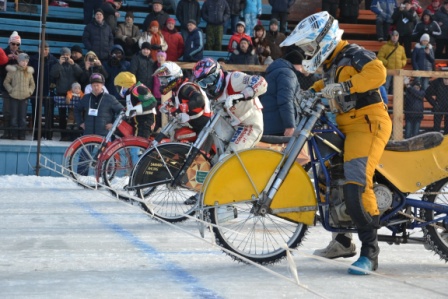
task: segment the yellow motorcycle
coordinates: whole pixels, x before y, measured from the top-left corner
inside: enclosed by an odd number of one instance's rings
[[[356,227],[346,212],[343,190],[344,177],[343,166],[343,152],[344,136],[326,116],[321,93],[303,99],[299,103],[301,118],[283,153],[267,149],[250,149],[235,153],[214,166],[208,174],[202,187],[197,216],[203,220],[211,222],[212,229],[219,244],[233,253],[233,258],[239,260],[243,257],[262,264],[273,263],[285,257],[287,248],[294,248],[301,244],[308,226],[315,224],[317,210],[324,228],[332,232],[356,232]],[[380,225],[391,232],[377,237],[390,244],[419,243],[438,254],[442,260],[448,261],[448,139],[433,131],[403,141],[389,142],[374,175],[374,189],[380,211]],[[309,175],[295,159],[304,146],[308,146],[312,169]],[[409,232],[422,228],[423,233],[418,237]]]

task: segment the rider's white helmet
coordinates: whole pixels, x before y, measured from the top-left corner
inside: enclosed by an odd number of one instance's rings
[[[281,47],[286,46],[295,45],[302,49],[305,55],[305,59],[302,62],[303,69],[310,73],[314,73],[333,51],[341,40],[343,30],[339,29],[338,22],[328,12],[324,11],[312,15],[304,19],[298,24],[294,30],[280,45]]]

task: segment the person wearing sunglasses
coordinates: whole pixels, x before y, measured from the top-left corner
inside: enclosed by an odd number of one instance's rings
[[[328,12],[324,11],[312,15],[302,20],[291,34],[280,46],[284,47],[294,45],[300,48],[303,52],[305,57],[302,62],[302,68],[309,73],[315,73],[319,67],[323,68],[323,79],[315,82],[305,93],[311,95],[315,92],[322,92],[323,96],[329,100],[331,110],[336,113],[336,120],[338,127],[346,136],[344,143],[344,169],[345,183],[343,187],[343,195],[346,202],[346,211],[357,228],[358,236],[362,244],[359,259],[352,265],[372,272],[377,269],[379,252],[377,232],[379,225],[379,212],[375,195],[373,189],[373,175],[391,134],[392,123],[382,99],[379,89],[386,82],[386,70],[383,64],[374,53],[342,39],[343,30],[339,29],[338,22]],[[341,234],[333,234],[333,239],[325,249],[315,250],[314,254],[328,258],[348,257],[356,255],[356,250],[351,238],[351,234]],[[349,268],[349,274],[360,275],[369,274],[365,271]]]
[[[0,79],[2,83],[3,83],[7,73],[6,68],[7,65],[18,65],[17,56],[23,51],[20,50],[21,38],[16,30],[10,35],[8,46],[4,50],[7,57],[7,62],[0,67]],[[10,101],[11,101],[8,93],[2,84],[0,84],[0,90],[2,94],[3,102],[3,121],[5,129],[3,134],[0,139],[10,139],[12,135],[11,136],[11,131],[6,128],[10,127],[11,114]]]
[[[262,138],[264,123],[263,125],[262,105],[258,97],[267,91],[267,82],[262,76],[254,75],[250,75],[237,71],[231,72],[227,72],[222,69],[220,64],[211,58],[205,58],[197,62],[193,69],[193,74],[194,80],[202,89],[206,94],[210,100],[214,100],[218,102],[225,102],[224,106],[231,119],[231,125],[235,127],[236,131],[224,154],[228,154],[232,151],[238,151],[252,147]]]

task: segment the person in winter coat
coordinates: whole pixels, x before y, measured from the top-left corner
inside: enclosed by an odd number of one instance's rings
[[[271,52],[271,56],[273,60],[274,60],[283,56],[282,49],[281,51],[280,44],[285,40],[286,36],[281,32],[279,32],[278,21],[277,19],[271,19],[270,21],[269,30],[266,34],[266,40],[268,41]]]
[[[252,38],[252,42],[260,63],[260,65],[266,65],[271,64],[273,60],[270,56],[271,52],[270,48],[269,43],[266,38],[266,31],[263,25],[256,25],[254,28],[254,35]]]
[[[196,26],[196,21],[192,19],[188,21],[188,26],[189,34],[185,42],[185,48],[183,58],[183,62],[197,62],[203,58],[204,44],[203,37],[203,33],[201,29]]]
[[[108,78],[105,81],[105,85],[110,94],[114,96],[118,99],[122,99],[118,92],[115,88],[114,81],[115,77],[121,72],[128,71],[130,67],[130,62],[125,60],[124,56],[124,52],[123,48],[119,45],[114,45],[111,50],[110,55],[111,53],[111,58],[103,65],[108,74]]]
[[[224,26],[224,34],[228,33],[232,34],[237,30],[236,26],[238,21],[242,19],[239,17],[243,16],[243,12],[246,7],[246,0],[227,0],[230,10],[230,16]]]
[[[249,38],[243,37],[240,41],[237,48],[234,51],[230,56],[228,62],[229,64],[252,65],[259,65],[258,57],[255,53],[255,51],[251,43],[251,39]]]
[[[269,3],[272,7],[272,18],[274,18],[280,21],[280,32],[285,33],[286,31],[287,18],[290,9],[294,4],[296,0],[269,0]]]
[[[84,97],[74,106],[74,111],[76,122],[84,130],[82,135],[94,134],[102,136],[106,136],[112,125],[116,116],[125,108],[114,96],[103,92],[103,88],[105,81],[104,77],[101,74],[93,73],[90,79],[90,83],[92,86],[92,92],[84,95]]]
[[[258,23],[258,19],[260,19],[262,12],[262,1],[260,0],[247,0],[246,2],[246,6],[244,9],[244,18],[246,26],[246,33],[250,36],[251,36],[254,28],[257,24]]]
[[[54,65],[58,63],[58,59],[54,55],[50,53],[50,49],[49,45],[45,43],[44,46],[44,53],[43,51],[44,61],[43,72],[34,72],[33,75],[34,82],[40,82],[40,76],[44,76],[43,79],[43,83],[41,87],[42,88],[43,102],[46,124],[45,122],[46,129],[50,129],[53,125],[53,117],[54,101],[48,97],[50,96],[50,71]],[[41,48],[39,45],[38,49],[38,53],[30,57],[29,66],[35,70],[39,70],[40,60],[40,54]],[[31,100],[33,115],[37,115],[39,99],[35,97],[39,95],[36,88]],[[52,139],[52,133],[48,130],[45,131],[44,137],[49,140]],[[37,128],[38,121],[38,117],[33,117],[34,121],[34,127]],[[36,130],[33,137],[37,141],[37,130]]]
[[[169,18],[169,14],[166,13],[163,9],[163,1],[161,0],[153,0],[152,3],[152,9],[153,11],[148,14],[145,19],[142,26],[142,30],[144,31],[148,30],[148,28],[153,21],[157,21],[159,26],[160,31],[166,24],[167,19]]]
[[[448,58],[448,1],[445,1],[443,5],[434,15],[434,19],[439,25],[442,31],[441,35],[436,37],[436,49],[435,56],[437,59]]]
[[[402,69],[407,63],[407,58],[404,47],[399,44],[399,35],[398,31],[393,31],[391,34],[390,39],[387,43],[382,46],[378,52],[377,56],[379,60],[381,60],[386,69]],[[386,82],[384,85],[387,93],[391,93],[390,90],[390,86],[392,86],[393,78],[392,74],[386,77]]]
[[[112,30],[113,33],[115,33],[117,26],[117,21],[120,16],[119,8],[120,9],[122,5],[122,0],[105,0],[101,6],[100,8],[101,8],[104,14],[104,19],[105,23],[109,25]]]
[[[423,34],[420,39],[420,43],[416,44],[412,53],[412,65],[414,70],[425,71],[433,71],[434,67],[434,52],[432,46],[429,42],[430,39],[428,34]],[[420,81],[422,89],[426,90],[429,84],[429,77],[421,77]]]
[[[133,56],[130,66],[129,71],[130,72],[135,75],[137,80],[152,90],[153,90],[153,74],[155,70],[154,65],[154,61],[151,57],[151,45],[147,42],[142,44],[141,51]]]
[[[18,64],[17,59],[18,55],[22,52],[20,48],[21,42],[21,38],[16,30],[12,32],[8,42],[8,46],[4,50],[5,56],[6,54],[6,63],[0,64],[0,82],[3,83],[7,73],[6,68],[7,65],[13,65]],[[2,84],[0,84],[0,91],[2,95],[3,101],[3,107],[2,107],[4,127],[10,127],[10,122],[11,116],[10,109],[11,111],[10,104],[11,100],[7,92]],[[3,134],[0,139],[11,139],[11,133],[9,129],[5,129]],[[3,56],[3,63],[5,59]]]
[[[432,15],[433,15],[440,9],[441,5],[441,4],[440,0],[434,0],[426,7],[426,11],[427,9],[431,14]]]
[[[151,54],[152,58],[154,61],[157,59],[156,56],[157,51],[162,50],[162,51],[166,51],[168,47],[168,46],[159,28],[159,23],[156,21],[152,21],[149,26],[147,31],[143,33],[139,39],[138,44],[141,49],[141,45],[145,42],[149,42],[151,45]]]
[[[205,49],[208,50],[221,51],[221,45],[223,37],[223,31],[224,25],[230,17],[230,9],[228,4],[226,0],[208,0],[203,3],[201,10],[201,15],[203,19],[207,22],[206,33],[206,44]]]
[[[373,0],[370,7],[371,11],[376,14],[376,32],[378,41],[383,41],[389,34],[389,30],[391,25],[393,21],[392,19],[392,15],[396,7],[396,0]]]
[[[83,90],[85,90],[86,86],[90,84],[90,76],[94,73],[101,73],[106,80],[109,76],[106,70],[103,66],[101,60],[99,60],[97,56],[93,51],[88,51],[90,52],[87,52],[84,58],[84,67],[82,68],[82,72],[79,83],[81,84],[82,91]]]
[[[71,51],[69,48],[63,47],[60,52],[61,55],[58,63],[53,66],[50,71],[51,81],[55,83],[56,88],[55,95],[61,97],[65,98],[66,94],[71,88],[72,84],[75,82],[79,82],[82,73],[82,69],[71,59]],[[59,117],[59,130],[66,130],[67,126],[67,109],[64,105],[64,107],[58,107]],[[70,141],[70,137],[67,132],[61,131],[61,141]]]
[[[242,38],[245,38],[251,41],[249,42],[252,43],[250,35],[246,34],[245,31],[246,25],[243,21],[239,21],[236,26],[236,31],[231,37],[229,40],[228,48],[228,52],[233,53],[236,48],[237,48],[239,43]]]
[[[448,110],[448,78],[439,78],[430,82],[430,84],[425,93],[425,97],[429,103],[433,106],[434,118],[434,124],[433,131],[440,132],[442,119],[444,122],[444,129],[443,134],[446,135],[448,134],[448,122],[447,118]]]
[[[189,33],[188,28],[188,20],[195,20],[196,24],[199,24],[201,20],[201,8],[199,2],[196,0],[181,0],[177,6],[176,13],[176,17],[180,24],[181,28],[181,34],[185,42]]]
[[[122,46],[125,52],[126,59],[130,60],[134,54],[138,52],[139,48],[138,47],[138,41],[140,37],[140,31],[137,25],[134,24],[134,16],[133,12],[127,11],[125,17],[125,23],[119,24],[115,32],[115,44],[118,44]]]
[[[433,16],[429,11],[425,10],[422,15],[421,21],[417,23],[413,31],[412,35],[414,40],[420,40],[420,37],[425,33],[427,33],[430,37],[430,42],[434,48],[436,44],[435,41],[436,41],[436,37],[441,35],[442,33],[441,29],[438,23],[433,20]]]
[[[84,46],[87,51],[93,51],[103,63],[105,61],[109,58],[109,52],[113,45],[113,41],[114,39],[113,35],[112,30],[104,21],[104,17],[103,12],[100,8],[95,11],[95,16],[94,20],[85,27],[83,34],[82,39]]]
[[[392,18],[394,24],[396,25],[396,30],[400,33],[399,40],[400,44],[404,46],[407,56],[410,57],[412,48],[412,33],[414,28],[418,21],[418,16],[413,7],[410,0],[404,0],[400,7],[395,9]]]
[[[363,0],[339,0],[339,17],[338,19],[340,23],[345,23],[356,24],[358,23],[359,9],[360,4]]]
[[[423,104],[425,93],[421,88],[420,80],[414,80],[413,84],[407,86],[405,94],[405,101],[404,105],[406,125],[405,126],[405,138],[410,138],[419,134],[420,129],[420,125],[423,118],[424,104]]]
[[[29,57],[26,53],[19,53],[17,59],[18,65],[6,65],[7,74],[3,84],[11,99],[11,119],[10,124],[11,128],[11,139],[25,140],[26,131],[26,117],[27,113],[28,99],[33,93],[35,89],[35,83],[33,77],[34,69],[28,65]]]
[[[166,27],[162,31],[163,36],[168,46],[166,50],[167,58],[168,61],[178,61],[183,56],[184,48],[185,48],[184,41],[181,35],[175,27],[175,21],[172,17],[167,20]]]
[[[299,97],[301,88],[296,74],[301,68],[302,55],[297,50],[289,52],[284,58],[279,58],[269,65],[264,76],[268,85],[266,93],[259,98],[263,106],[263,121],[265,125],[263,134],[267,135],[288,136],[292,136],[295,128],[297,112],[295,108],[295,99]]]

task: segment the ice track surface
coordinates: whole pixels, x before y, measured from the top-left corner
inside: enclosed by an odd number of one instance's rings
[[[286,260],[278,264],[262,268],[235,262],[215,246],[209,244],[212,238],[211,233],[207,232],[204,241],[200,239],[196,223],[192,220],[172,226],[155,221],[139,209],[117,200],[106,191],[83,189],[68,179],[30,176],[0,176],[0,298],[258,298],[445,298],[448,293],[448,266],[421,245],[389,245],[381,242],[379,275],[356,277],[346,274],[347,268],[356,258],[321,261],[309,257],[314,250],[327,245],[331,235],[320,226],[312,227],[299,250],[292,253],[301,286],[295,284]]]

